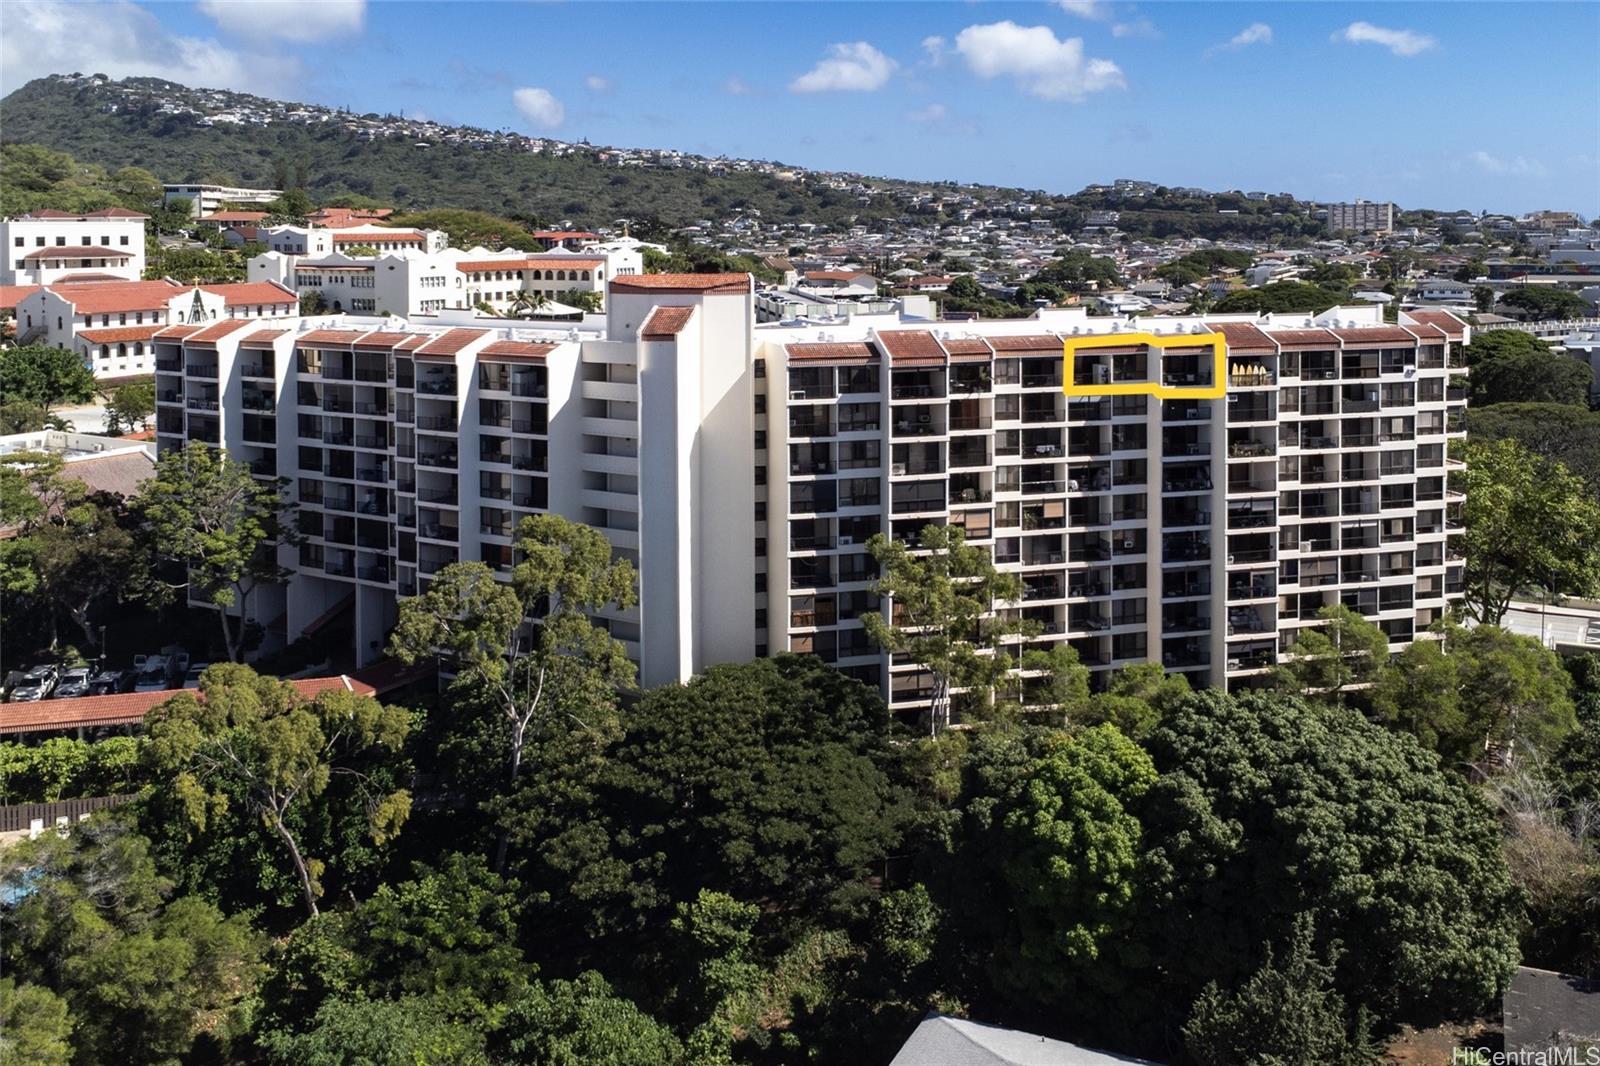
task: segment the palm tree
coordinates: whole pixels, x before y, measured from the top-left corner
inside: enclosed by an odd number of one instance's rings
[[[530,317],[548,302],[543,292],[524,290],[517,294],[510,308],[510,313],[514,316],[524,318]]]

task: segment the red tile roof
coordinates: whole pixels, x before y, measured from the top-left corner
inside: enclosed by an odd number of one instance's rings
[[[966,356],[980,355],[985,356],[991,355],[993,350],[988,342],[983,337],[958,337],[956,338],[943,338],[941,342],[946,351],[953,356],[961,355]]]
[[[798,342],[785,345],[786,354],[791,361],[854,362],[874,360],[878,353],[869,345],[863,342]]]
[[[378,232],[370,230],[358,233],[336,231],[332,232],[332,240],[336,243],[346,243],[358,245],[365,243],[382,242],[423,243],[426,239],[425,234],[415,230],[401,229],[394,229]]]
[[[342,346],[351,345],[368,331],[356,330],[339,330],[324,329],[309,331],[299,337],[297,343],[302,344],[329,346]]]
[[[111,726],[141,725],[148,712],[178,694],[181,689],[150,692],[89,696],[72,699],[0,705],[0,735]],[[368,696],[376,692],[372,686],[344,675],[288,681],[303,698],[312,699],[324,692],[342,690]]]
[[[259,330],[247,336],[240,341],[241,346],[256,347],[272,347],[274,341],[292,332],[287,329],[279,329],[275,330]]]
[[[50,287],[50,291],[73,305],[76,314],[95,314],[157,309],[165,309],[171,300],[185,291],[185,287],[169,280],[152,281],[98,282],[67,285],[59,284]]]
[[[531,235],[535,238],[545,240],[561,240],[587,238],[592,239],[598,239],[598,234],[586,231],[535,230]]]
[[[904,362],[910,360],[942,362],[945,358],[945,351],[931,332],[924,330],[877,331],[876,338],[893,362]]]
[[[93,344],[103,344],[150,340],[164,328],[158,324],[80,330],[76,336]]]
[[[487,335],[489,331],[480,329],[454,328],[436,336],[416,351],[416,355],[422,357],[448,357],[453,356],[475,341]]]
[[[201,216],[197,221],[206,222],[254,222],[262,220],[268,216],[268,212],[262,211],[236,210],[220,211]]]
[[[413,334],[404,340],[397,342],[394,346],[395,351],[410,351],[420,347],[432,338],[430,335],[422,334]]]
[[[547,269],[556,268],[595,269],[604,266],[605,259],[573,256],[546,258],[526,257],[514,259],[486,260],[464,260],[455,264],[458,270],[465,273],[485,272],[499,270]]]
[[[114,207],[86,213],[74,213],[53,209],[42,209],[30,212],[21,217],[40,219],[72,219],[111,218],[144,219],[150,216],[136,212]]]
[[[298,303],[298,293],[272,281],[260,281],[200,286],[207,292],[223,296],[225,306],[229,307],[252,304],[277,305]]]
[[[611,279],[610,291],[621,293],[643,293],[650,294],[664,292],[695,293],[700,294],[749,293],[752,289],[751,275],[744,273],[694,273],[664,274],[624,275]]]
[[[1438,310],[1419,310],[1404,313],[1414,322],[1434,326],[1441,329],[1453,338],[1464,336],[1466,322],[1450,312]]]
[[[1038,335],[995,335],[987,338],[996,352],[1043,352],[1056,353],[1063,350],[1062,338],[1049,334]]]
[[[78,245],[46,248],[39,249],[22,257],[26,260],[44,260],[70,258],[131,258],[133,253],[129,251],[119,251],[101,246]]]
[[[103,282],[119,282],[129,280],[120,275],[103,272],[91,271],[75,271],[59,276],[53,284],[77,284]]]
[[[1258,350],[1266,352],[1276,352],[1276,347],[1271,337],[1254,324],[1246,322],[1206,322],[1207,327],[1213,331],[1223,333],[1227,348],[1241,351]]]
[[[1374,346],[1396,344],[1409,345],[1417,343],[1415,335],[1397,326],[1371,326],[1355,328],[1342,328],[1330,330],[1347,346]]]
[[[392,348],[394,345],[412,335],[406,332],[394,331],[375,331],[364,335],[353,344],[357,348],[376,348],[385,349]]]
[[[654,309],[640,328],[640,337],[645,340],[667,340],[673,338],[687,326],[695,311],[694,306],[682,307],[661,306]]]
[[[199,331],[202,327],[198,325],[168,325],[155,335],[157,339],[172,340],[179,340],[187,337]]]
[[[547,354],[556,349],[557,345],[553,343],[533,342],[523,342],[503,340],[491,343],[478,353],[478,359],[494,358],[503,359],[534,359],[542,361]]]
[[[0,285],[0,308],[9,309],[14,308],[23,300],[39,291],[43,287],[36,285]]]
[[[1274,330],[1269,331],[1271,338],[1279,345],[1283,347],[1312,348],[1326,348],[1331,349],[1339,347],[1338,339],[1326,329]]]
[[[210,344],[239,330],[249,328],[254,324],[252,320],[246,319],[226,319],[207,325],[198,332],[186,338],[187,343]]]

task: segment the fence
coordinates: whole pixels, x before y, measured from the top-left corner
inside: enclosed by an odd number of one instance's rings
[[[41,828],[53,826],[64,817],[70,824],[90,813],[124,804],[135,798],[135,794],[85,797],[49,803],[32,803],[0,806],[0,833],[26,831],[38,823]]]

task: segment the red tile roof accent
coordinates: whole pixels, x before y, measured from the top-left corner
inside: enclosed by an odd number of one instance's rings
[[[1206,322],[1206,326],[1214,332],[1223,333],[1228,349],[1241,351],[1256,350],[1267,352],[1276,352],[1276,347],[1271,336],[1252,323],[1244,322]]]
[[[120,275],[102,272],[90,271],[76,271],[62,275],[52,284],[79,284],[103,282],[120,282],[129,280]]]
[[[752,289],[751,275],[745,273],[698,273],[664,274],[625,275],[613,278],[610,283],[611,291],[621,293],[641,293],[650,294],[664,292],[695,293],[702,294],[749,293]]]
[[[523,342],[504,340],[491,343],[478,353],[478,359],[533,359],[542,361],[547,354],[557,348],[558,344],[538,342]]]
[[[1061,337],[1049,334],[1037,335],[997,335],[986,338],[997,352],[1041,352],[1058,353],[1064,349]]]
[[[691,319],[695,310],[694,306],[683,307],[661,306],[655,308],[640,327],[640,337],[644,340],[670,340],[685,328]]]
[[[186,338],[186,343],[210,344],[239,330],[251,327],[255,323],[248,319],[226,319],[207,325],[198,332]]]
[[[0,285],[0,308],[10,309],[15,307],[23,300],[39,291],[43,287],[36,285]]]
[[[435,337],[417,350],[416,355],[420,357],[452,357],[472,343],[488,334],[489,330],[464,328],[453,328]]]
[[[327,346],[353,345],[356,340],[365,335],[369,331],[355,330],[345,330],[320,329],[310,331],[301,335],[298,339],[297,344],[305,344]]]
[[[206,222],[253,222],[262,220],[268,216],[268,212],[262,211],[236,210],[220,211],[201,216],[197,221]]]
[[[431,335],[419,334],[414,334],[401,341],[397,342],[394,346],[394,350],[399,351],[410,351],[421,346],[431,339]]]
[[[72,219],[111,218],[144,219],[150,217],[137,212],[112,207],[86,213],[74,213],[53,209],[42,209],[30,212],[21,217],[40,219]]]
[[[413,334],[397,331],[376,331],[366,334],[353,343],[356,348],[372,348],[389,349]]]
[[[76,336],[95,344],[119,343],[129,341],[151,340],[164,328],[158,324],[80,330]]]
[[[425,234],[415,230],[401,229],[392,229],[380,233],[370,230],[358,233],[336,231],[332,233],[332,242],[359,245],[365,243],[379,242],[424,243],[426,239]]]
[[[223,296],[225,305],[230,307],[250,304],[277,305],[298,303],[298,293],[272,281],[251,282],[208,285],[200,286],[206,292]]]
[[[1416,337],[1406,330],[1397,326],[1342,328],[1330,330],[1347,346],[1375,346],[1395,344],[1407,345],[1416,343]]]
[[[590,239],[598,239],[599,235],[593,232],[583,231],[536,230],[531,233],[534,238],[546,240],[561,240],[585,238]]]
[[[856,362],[874,360],[878,353],[869,345],[863,342],[798,342],[785,345],[786,356],[792,361],[847,362]]]
[[[1337,349],[1340,345],[1336,336],[1326,329],[1315,328],[1310,329],[1270,330],[1270,336],[1281,347]]]
[[[902,362],[913,360],[944,361],[946,352],[931,332],[924,330],[877,331],[876,340],[889,356],[892,362]]]
[[[1419,310],[1404,313],[1414,322],[1434,326],[1441,329],[1453,339],[1464,336],[1466,324],[1463,320],[1450,312],[1437,310]]]
[[[486,260],[469,260],[458,262],[455,267],[463,273],[485,272],[498,270],[551,269],[557,268],[588,269],[592,270],[604,266],[606,261],[602,258],[568,257],[564,256],[556,258],[540,258],[528,257],[516,259]]]
[[[94,727],[140,725],[148,712],[184,690],[165,690],[152,692],[115,694],[62,700],[49,700],[28,704],[20,703],[0,705],[0,735]],[[370,697],[376,691],[372,686],[345,675],[288,681],[304,699],[313,699],[324,692],[343,690]]]
[[[197,325],[171,325],[162,329],[155,335],[156,339],[171,340],[181,340],[199,331],[202,327]]]
[[[925,275],[906,279],[903,284],[907,287],[915,288],[920,287],[936,287],[947,286],[954,280],[949,276],[930,275]]]
[[[987,356],[992,354],[993,350],[988,341],[981,337],[954,337],[941,339],[942,345],[951,356],[971,356],[978,355]]]
[[[186,291],[184,286],[168,280],[151,281],[99,282],[49,286],[51,291],[73,305],[75,314],[95,314],[158,309],[165,309],[170,301]]]
[[[22,257],[26,260],[44,260],[70,258],[132,258],[132,251],[119,251],[101,246],[78,245],[73,246],[54,247],[39,249]]]
[[[241,346],[254,347],[273,347],[273,342],[282,337],[291,333],[291,330],[280,329],[278,330],[259,330],[247,336],[240,341]]]

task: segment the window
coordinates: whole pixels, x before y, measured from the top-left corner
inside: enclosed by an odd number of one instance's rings
[[[763,608],[755,610],[755,628],[764,630],[767,626],[767,610]]]
[[[754,377],[758,379],[763,379],[766,375],[766,370],[764,360],[756,360],[754,364]]]
[[[126,235],[121,235],[119,243],[123,246],[128,246],[130,243],[130,238]]]
[[[755,556],[760,557],[767,555],[767,545],[766,538],[756,538],[754,544]]]
[[[66,237],[57,237],[55,242],[57,246],[66,246]]]
[[[19,236],[14,239],[14,246],[20,248],[25,246],[25,239]]]
[[[757,501],[754,506],[754,520],[758,522],[765,522],[767,517],[765,501]]]
[[[754,433],[754,446],[756,450],[761,450],[767,448],[767,435],[765,430],[756,430]]]
[[[767,407],[766,401],[767,399],[765,393],[755,394],[754,401],[754,412],[759,415],[766,413]]]
[[[759,486],[767,484],[767,468],[763,465],[757,465],[754,469],[755,484]]]
[[[46,238],[41,236],[35,238],[35,247],[44,247],[46,244]]]

